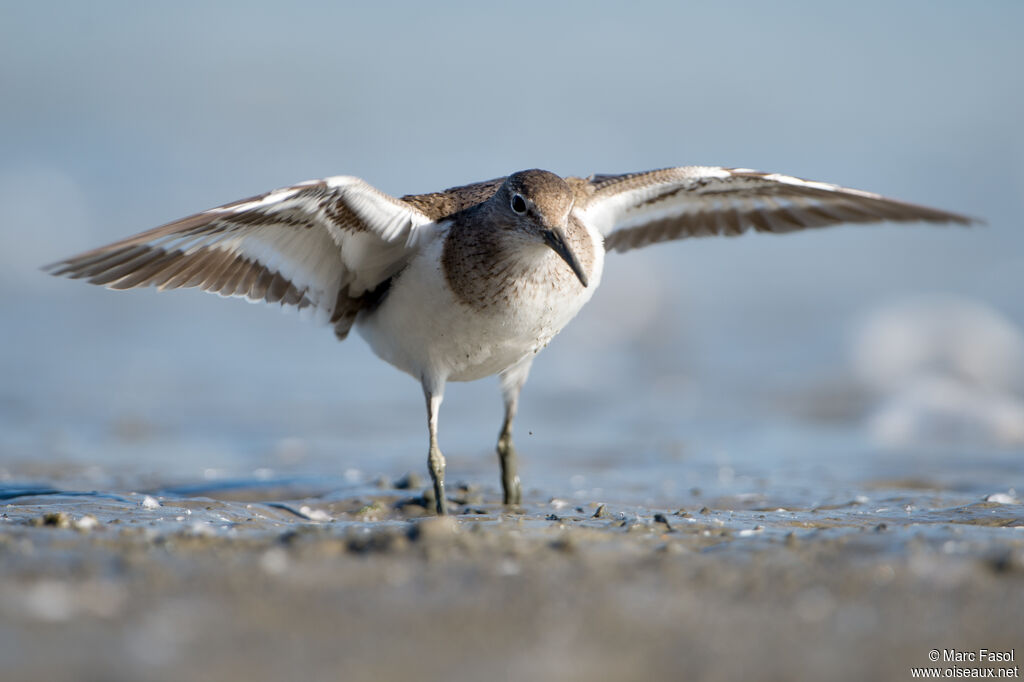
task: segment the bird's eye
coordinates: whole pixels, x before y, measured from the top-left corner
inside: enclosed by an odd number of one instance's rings
[[[526,213],[527,209],[527,204],[525,200],[519,193],[513,195],[510,204],[513,211],[517,214],[522,215]]]

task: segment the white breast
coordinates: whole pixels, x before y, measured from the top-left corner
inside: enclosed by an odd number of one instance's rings
[[[590,298],[599,283],[603,266],[604,250],[597,241],[594,265],[588,287],[557,290],[544,284],[546,269],[565,267],[557,255],[545,248],[538,251],[538,278],[518,282],[510,293],[509,304],[482,310],[459,300],[451,290],[440,263],[444,240],[440,238],[425,246],[394,281],[384,302],[375,310],[360,316],[356,327],[379,357],[416,378],[437,381],[470,381],[497,373],[543,348],[578,312]]]

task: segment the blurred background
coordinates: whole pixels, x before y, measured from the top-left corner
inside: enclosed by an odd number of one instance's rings
[[[563,3],[259,3],[4,3],[0,16],[0,419],[0,478],[90,487],[157,485],[234,477],[311,475],[355,481],[422,470],[426,446],[425,411],[417,384],[374,357],[356,335],[339,346],[329,329],[272,308],[191,292],[114,292],[41,274],[41,265],[221,203],[309,178],[352,173],[395,195],[426,192],[538,166],[562,174],[615,173],[686,164],[744,166],[841,184],[984,218],[985,227],[861,226],[790,235],[685,241],[609,257],[604,282],[590,306],[536,361],[517,423],[525,485],[546,494],[660,503],[693,486],[736,490],[755,480],[810,487],[924,471],[969,489],[978,471],[989,472],[979,489],[1017,470],[1024,443],[1024,232],[1020,225],[1024,202],[1024,4],[1013,2]],[[439,428],[452,477],[498,489],[493,447],[502,414],[496,380],[449,386]]]

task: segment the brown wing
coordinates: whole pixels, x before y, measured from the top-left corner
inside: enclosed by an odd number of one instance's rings
[[[114,289],[154,286],[163,289],[196,287],[209,292],[316,309],[333,324],[340,339],[345,337],[362,303],[361,298],[399,270],[415,247],[414,232],[432,220],[410,205],[385,194],[355,177],[335,177],[279,189],[253,198],[227,204],[46,266],[52,274],[84,279]]]
[[[966,216],[886,198],[876,194],[793,177],[750,170],[713,167],[679,167],[633,174],[592,176],[579,190],[578,212],[605,236],[606,250],[623,251],[669,240],[712,235],[735,236],[750,230],[779,233],[845,223],[864,223],[888,221],[973,224],[978,221]]]
[[[490,180],[452,188],[440,192],[405,196],[400,199],[435,221],[444,219],[455,213],[485,201],[495,194],[506,178],[502,177]]]

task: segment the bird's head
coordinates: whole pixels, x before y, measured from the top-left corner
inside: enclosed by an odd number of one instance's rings
[[[501,224],[532,240],[542,243],[551,249],[567,263],[584,287],[588,284],[587,276],[579,260],[568,245],[567,233],[570,213],[574,203],[574,193],[567,183],[555,173],[534,169],[517,172],[509,176],[491,200],[497,213],[502,217]]]

